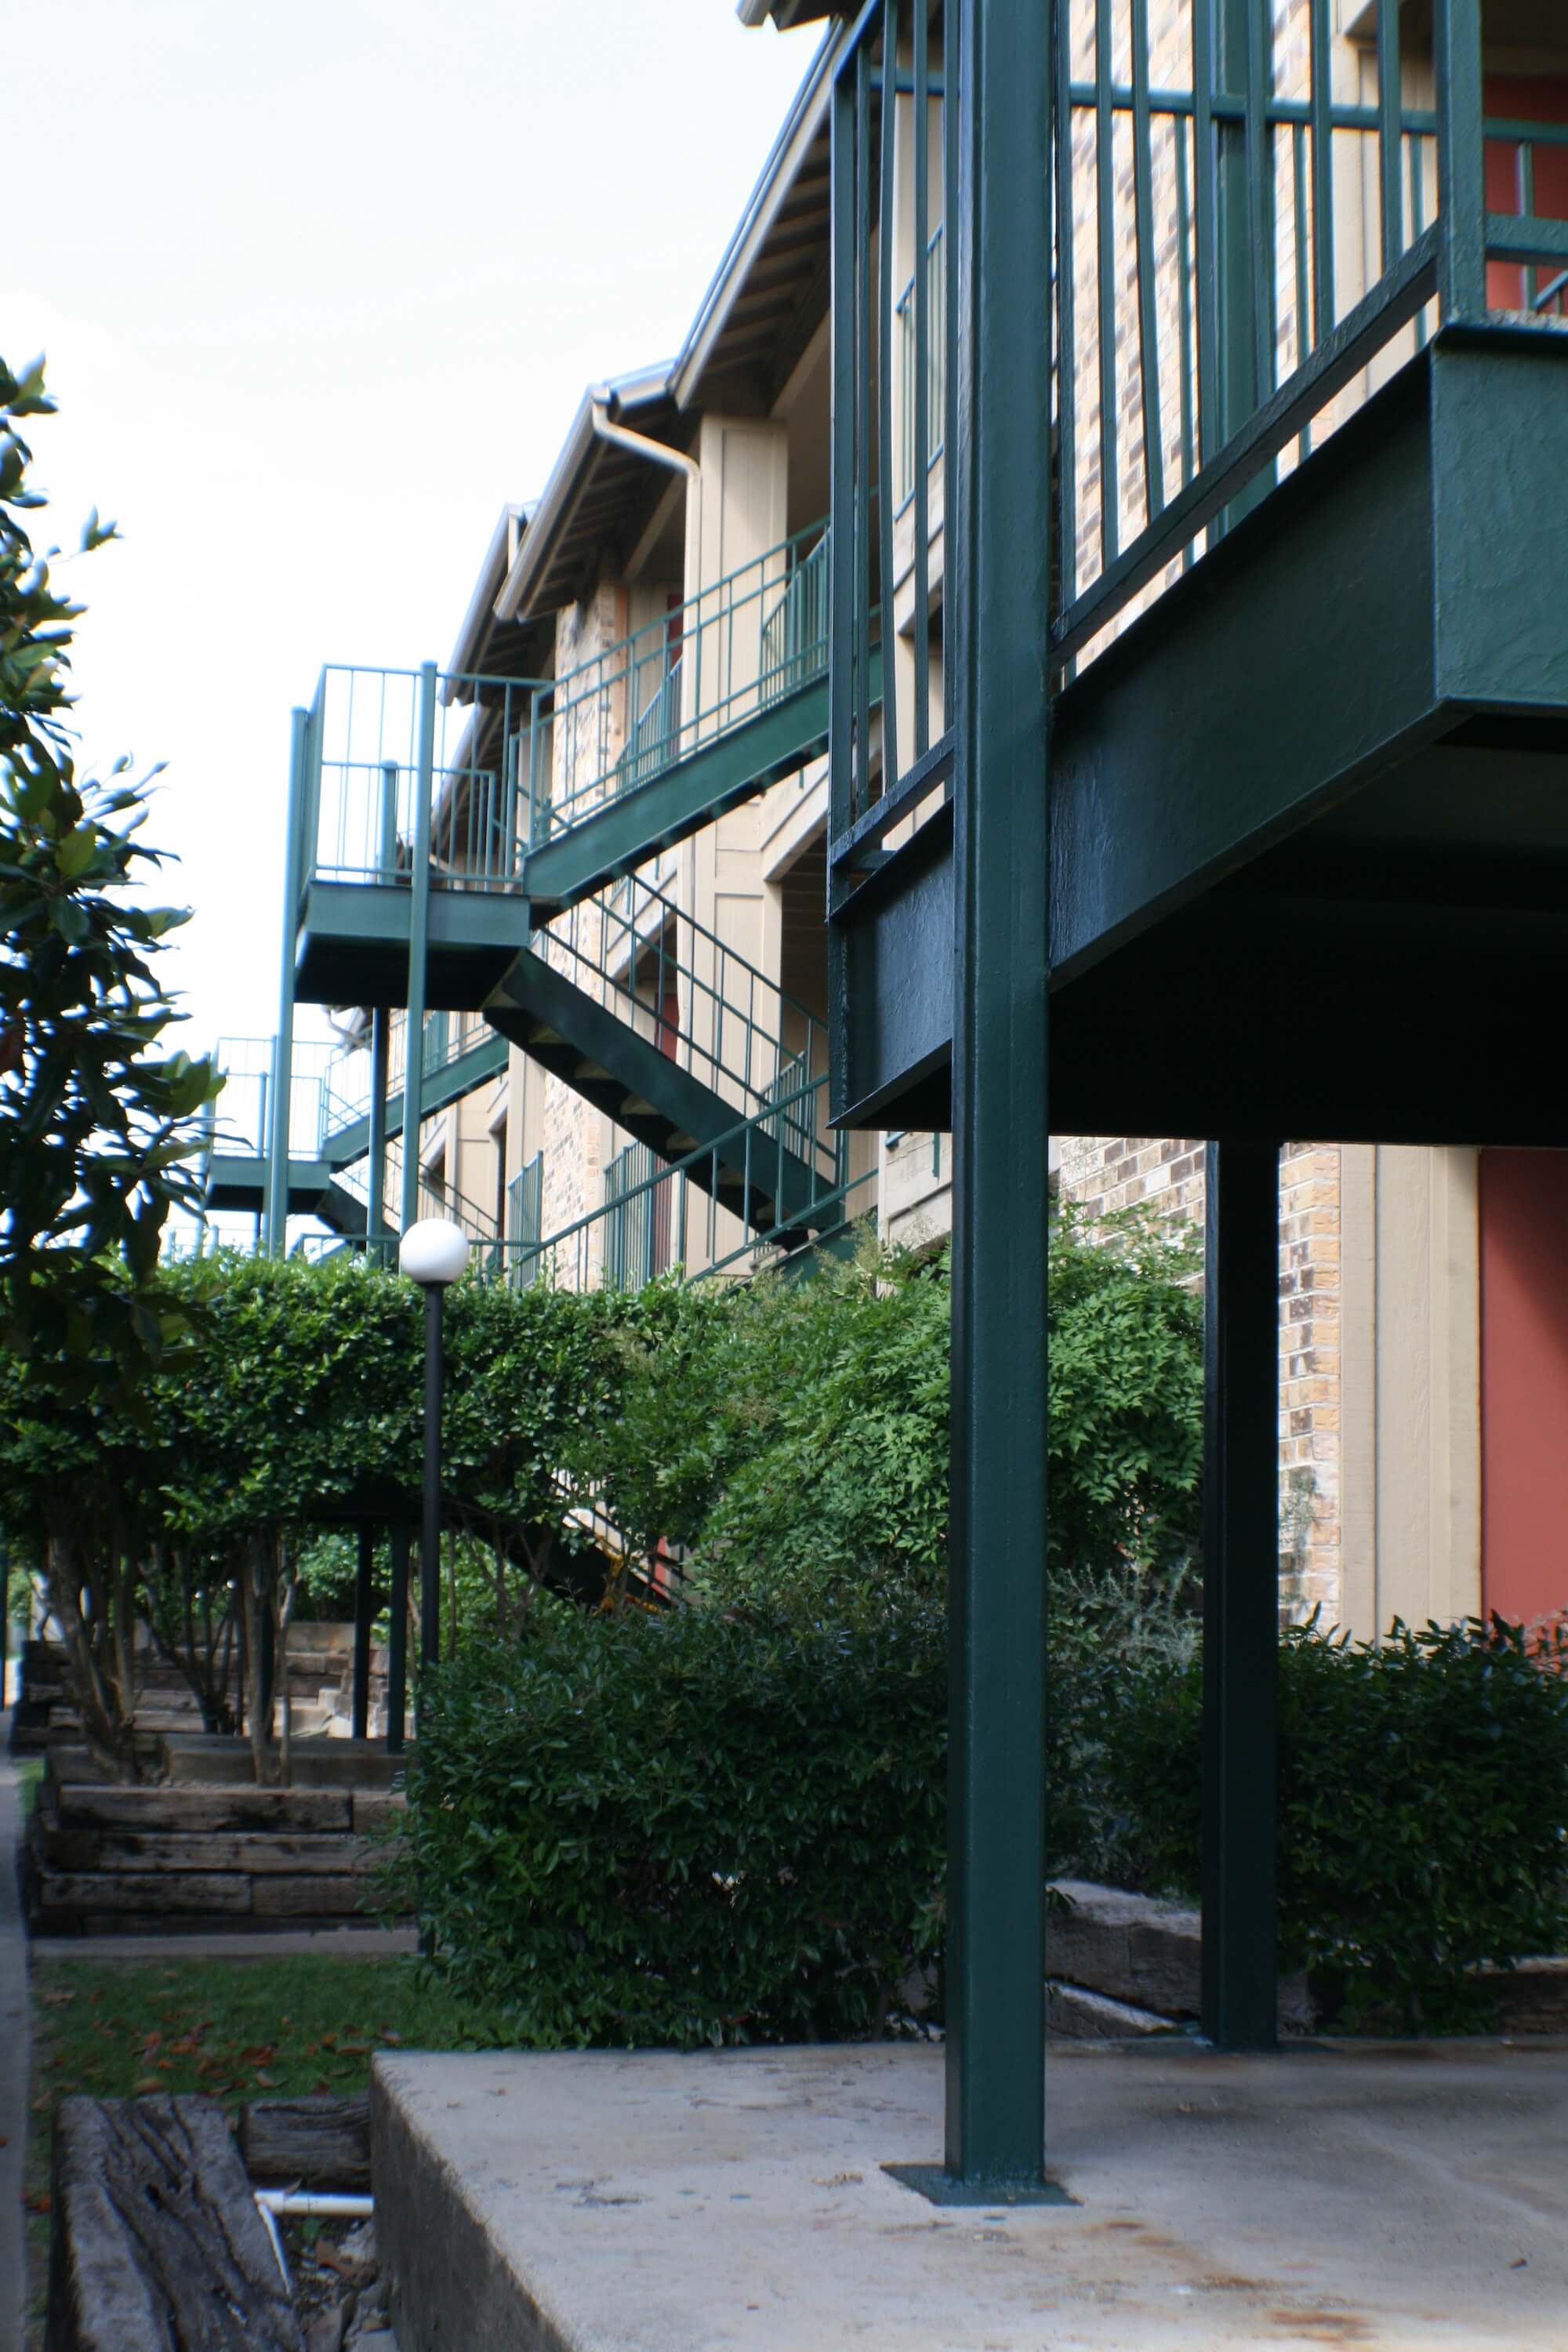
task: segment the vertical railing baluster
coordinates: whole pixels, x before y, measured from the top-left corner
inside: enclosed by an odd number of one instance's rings
[[[1246,153],[1249,189],[1248,228],[1252,250],[1249,272],[1253,335],[1253,409],[1260,406],[1272,395],[1276,380],[1276,288],[1275,179],[1272,135],[1267,113],[1274,85],[1274,0],[1254,0],[1247,26],[1246,83]],[[1233,418],[1233,431],[1243,421]]]
[[[1337,322],[1334,235],[1331,0],[1310,0],[1310,122],[1312,153],[1312,228],[1315,303],[1311,348],[1316,348],[1333,330]]]
[[[1404,249],[1402,199],[1402,103],[1398,0],[1378,0],[1377,49],[1381,215],[1381,260],[1384,275],[1392,269]]]
[[[1059,610],[1066,611],[1076,598],[1078,585],[1076,269],[1076,216],[1073,162],[1073,111],[1071,102],[1070,7],[1061,5],[1056,18],[1055,219],[1058,293],[1057,314],[1058,369],[1057,404]],[[956,461],[951,445],[944,469],[951,480]],[[956,233],[950,230],[947,242],[956,245]]]
[[[862,43],[856,59],[855,184],[856,361],[854,389],[854,442],[856,460],[854,525],[857,552],[857,593],[853,605],[856,637],[853,672],[855,700],[855,794],[851,815],[857,816],[870,804],[869,698],[871,541],[871,459],[870,391],[872,362],[872,310],[870,194],[870,66],[868,47]]]
[[[1096,123],[1098,345],[1100,388],[1100,439],[1101,572],[1115,562],[1120,547],[1114,208],[1114,142],[1112,105],[1112,0],[1096,0]]]
[[[1521,218],[1526,220],[1533,219],[1535,208],[1534,187],[1533,144],[1521,140],[1518,147],[1517,176],[1518,206]],[[1534,312],[1539,287],[1538,271],[1534,262],[1524,265],[1522,275],[1523,309],[1528,312]]]
[[[1143,416],[1145,520],[1152,524],[1164,507],[1163,430],[1159,364],[1159,336],[1153,208],[1148,12],[1147,0],[1131,0],[1136,261],[1138,274],[1140,362]]]
[[[1216,214],[1216,156],[1214,117],[1215,62],[1210,0],[1191,0],[1194,66],[1194,204],[1195,223],[1198,342],[1197,395],[1200,466],[1210,463],[1221,446],[1224,434],[1220,380]]]
[[[1192,220],[1189,179],[1188,125],[1179,116],[1173,120],[1175,187],[1177,216],[1178,301],[1180,425],[1184,488],[1192,481],[1194,471],[1194,382],[1196,360],[1193,347],[1192,251]],[[1183,544],[1184,565],[1190,553],[1190,542]]]
[[[914,691],[912,760],[919,761],[929,747],[930,463],[929,369],[931,275],[929,258],[929,0],[912,0],[912,131],[911,148],[914,270],[912,283],[913,322],[912,385],[913,463]]]
[[[1309,306],[1310,301],[1309,257],[1308,254],[1306,135],[1304,127],[1297,123],[1291,130],[1293,173],[1296,334],[1295,366],[1302,367],[1308,355],[1310,330]],[[1310,420],[1303,425],[1298,439],[1298,458],[1303,461],[1310,451]]]
[[[956,9],[950,5],[943,9],[942,124],[943,186],[942,292],[943,383],[943,510],[944,589],[942,606],[943,728],[954,725],[956,709],[956,659],[947,583],[954,541],[949,525],[954,511],[952,486],[958,463],[959,363],[958,360],[960,235],[958,227],[961,157],[957,131],[956,75],[957,68]]]
[[[884,791],[892,789],[900,778],[894,657],[898,634],[895,621],[894,512],[896,492],[892,446],[893,264],[895,236],[894,170],[896,140],[899,31],[899,0],[885,0],[880,101],[879,204],[876,333],[878,394],[879,569],[884,617],[882,729]],[[919,255],[915,274],[917,287],[923,270],[923,252]]]

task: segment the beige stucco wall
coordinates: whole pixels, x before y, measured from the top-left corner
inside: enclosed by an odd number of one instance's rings
[[[1480,1607],[1479,1289],[1477,1151],[1384,1146],[1347,1148],[1342,1152],[1343,1570],[1340,1617],[1360,1635],[1384,1633],[1396,1615],[1414,1624],[1471,1613]]]

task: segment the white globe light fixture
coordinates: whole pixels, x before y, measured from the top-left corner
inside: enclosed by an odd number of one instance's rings
[[[468,1268],[470,1245],[460,1227],[447,1219],[430,1218],[416,1222],[402,1237],[399,1252],[400,1271],[423,1286],[446,1286],[458,1280]]]
[[[439,1645],[439,1549],[441,1520],[440,1453],[443,1377],[442,1321],[445,1290],[467,1271],[470,1245],[461,1229],[449,1220],[435,1218],[417,1221],[403,1234],[399,1251],[400,1271],[424,1287],[426,1333],[420,1604],[421,1663],[428,1666],[437,1661]]]

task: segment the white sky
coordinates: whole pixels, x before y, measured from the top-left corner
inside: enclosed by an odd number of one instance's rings
[[[33,427],[34,480],[52,494],[39,525],[69,550],[91,505],[121,522],[124,541],[58,573],[89,605],[75,663],[83,755],[168,763],[146,837],[180,856],[158,895],[196,911],[172,956],[192,1050],[276,1026],[289,707],[310,698],[323,659],[404,667],[449,654],[500,506],[541,488],[586,382],[674,355],[816,46],[816,32],[743,31],[729,0],[11,0],[5,43],[10,231],[0,243],[0,350],[14,368],[44,349],[59,415]]]

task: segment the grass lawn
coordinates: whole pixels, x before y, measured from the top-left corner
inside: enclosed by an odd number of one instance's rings
[[[489,2039],[481,2021],[426,1981],[413,1958],[373,1959],[305,1956],[276,1959],[106,1963],[72,1959],[37,1964],[32,1974],[33,2054],[27,2194],[30,2215],[30,2272],[40,2291],[46,2272],[53,2119],[57,2100],[78,2091],[100,2097],[199,2091],[217,2098],[233,2116],[249,2100],[323,2091],[342,2095],[367,2089],[371,2055],[379,2049],[454,2050]]]

